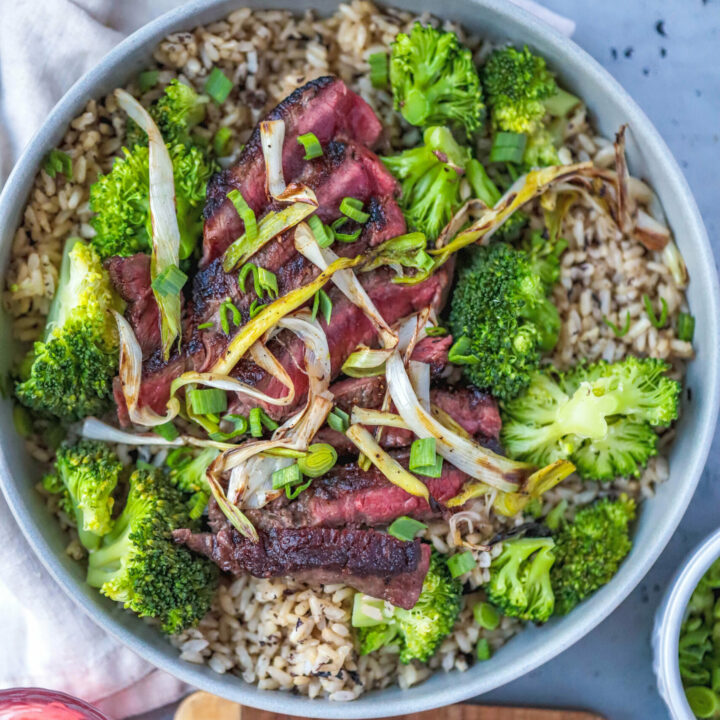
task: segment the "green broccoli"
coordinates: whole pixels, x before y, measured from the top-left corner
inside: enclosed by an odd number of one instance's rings
[[[102,537],[112,529],[112,512],[114,501],[112,494],[118,482],[123,466],[116,454],[104,443],[92,440],[82,440],[73,445],[64,445],[59,448],[55,464],[55,474],[47,476],[42,480],[45,487],[59,493],[63,487],[69,504],[63,504],[64,509],[72,509],[81,543],[89,550],[97,549]]]
[[[573,522],[563,524],[555,535],[555,562],[550,573],[553,590],[555,594],[555,613],[565,615],[586,597],[611,580],[616,573],[620,564],[630,550],[632,545],[629,535],[629,526],[635,515],[635,501],[623,495],[615,500],[604,498],[582,509],[577,513]]]
[[[542,466],[559,459],[568,459],[575,464],[580,475],[593,480],[610,480],[618,476],[637,476],[649,458],[657,453],[657,436],[652,426],[666,427],[677,417],[680,385],[663,374],[670,367],[661,360],[630,357],[613,364],[601,362],[590,365],[581,365],[564,374],[548,369],[536,372],[524,394],[503,404],[502,410],[503,424],[501,439],[510,457],[521,459]]]
[[[578,98],[558,88],[553,75],[547,68],[544,58],[533,54],[526,46],[521,50],[509,47],[497,50],[489,57],[483,69],[483,83],[491,115],[493,128],[497,132],[507,132],[525,135],[527,139],[522,156],[523,165],[534,167],[560,164],[556,147],[562,137],[563,124],[570,110],[580,102]],[[546,119],[548,115],[556,119]]]
[[[209,610],[217,583],[217,568],[208,560],[175,543],[171,531],[180,528],[194,528],[195,524],[189,516],[183,494],[167,482],[162,472],[148,468],[135,470],[129,480],[129,494],[124,508],[110,532],[103,537],[100,547],[89,554],[87,582],[108,597],[123,604],[141,617],[153,617],[159,621],[164,633],[176,633],[197,623]]]
[[[383,162],[402,185],[401,205],[410,226],[425,233],[429,240],[434,241],[462,203],[460,195],[460,175],[469,159],[469,151],[459,146],[447,127],[431,126],[424,131],[424,145],[405,151],[398,155],[382,158]]]
[[[430,659],[445,636],[451,632],[460,612],[462,601],[462,585],[460,581],[452,578],[444,556],[433,552],[420,596],[415,606],[410,610],[395,607],[388,613],[384,602],[360,594],[356,596],[353,624],[357,629],[357,635],[361,654],[365,655],[387,645],[400,645],[400,662],[407,663],[415,659],[424,662]],[[362,610],[363,603],[369,603],[378,615],[377,619],[364,614]]]
[[[444,32],[416,22],[410,34],[400,33],[392,44],[389,73],[396,107],[410,124],[420,126],[456,123],[464,125],[468,137],[479,128],[484,118],[484,107],[480,80],[469,49],[462,46],[454,32]]]
[[[219,449],[209,447],[204,449],[194,457],[186,448],[178,448],[169,454],[166,463],[169,469],[169,479],[177,488],[186,493],[192,493],[188,501],[189,515],[193,520],[201,516],[207,504],[211,492],[206,477],[207,468],[219,454]]]
[[[467,264],[460,270],[458,282],[452,297],[449,324],[456,341],[450,352],[450,361],[464,365],[465,374],[474,385],[489,390],[498,398],[508,399],[518,394],[529,385],[531,372],[538,367],[541,351],[551,350],[557,342],[560,325],[558,311],[546,296],[546,289],[534,270],[534,263],[528,254],[503,243],[497,242],[486,246],[474,248]]]
[[[116,159],[110,173],[99,177],[90,189],[90,205],[95,214],[90,222],[97,233],[91,241],[102,258],[118,255],[125,256],[140,252],[149,252],[151,248],[151,220],[149,210],[149,156],[147,146],[136,145],[131,151],[123,147],[124,157]],[[207,160],[202,150],[177,143],[169,147],[174,173],[176,208],[181,239],[180,258],[185,259],[191,255],[202,233],[202,211],[207,183],[215,170],[215,165]]]
[[[504,615],[538,623],[546,622],[554,612],[555,600],[550,579],[550,573],[555,559],[553,538],[524,538],[504,542],[501,553],[493,559],[490,568],[490,579],[485,587],[489,601],[499,609]]]
[[[109,277],[93,248],[75,237],[66,242],[56,293],[48,317],[43,340],[35,343],[24,373],[15,389],[18,400],[24,405],[42,415],[73,421],[92,415],[101,414],[110,406],[112,397],[111,381],[117,370],[119,342],[115,323],[109,309],[120,309],[119,302],[112,289]]]
[[[567,241],[562,238],[557,238],[554,242],[546,237],[542,230],[534,230],[524,236],[518,247],[527,253],[533,265],[533,272],[540,280],[546,289],[546,293],[550,293],[560,277],[561,257],[568,245]],[[519,214],[515,213],[511,219]]]

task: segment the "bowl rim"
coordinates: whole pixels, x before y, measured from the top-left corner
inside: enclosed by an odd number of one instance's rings
[[[345,718],[385,717],[459,702],[501,686],[538,667],[572,645],[600,623],[627,597],[660,555],[682,517],[698,483],[712,441],[720,396],[719,359],[720,331],[720,288],[708,239],[698,208],[680,168],[655,127],[622,86],[596,61],[572,41],[521,8],[504,0],[461,0],[477,9],[540,38],[570,66],[581,66],[586,79],[597,84],[621,104],[633,128],[638,128],[662,167],[665,179],[684,204],[688,226],[684,229],[704,271],[704,283],[709,294],[704,298],[712,322],[705,330],[714,340],[707,349],[709,371],[703,390],[707,399],[701,432],[696,435],[694,448],[685,468],[686,481],[653,544],[622,574],[574,610],[572,622],[561,621],[554,627],[552,636],[513,666],[467,676],[464,682],[450,682],[423,692],[423,684],[405,692],[414,694],[388,699],[380,690],[341,706],[323,699],[311,700],[281,692],[262,691],[233,677],[230,683],[221,674],[210,678],[205,668],[185,663],[170,643],[161,651],[106,611],[98,608],[78,587],[77,582],[42,535],[25,498],[27,488],[13,484],[4,439],[0,439],[0,485],[24,536],[53,578],[93,621],[149,662],[192,685],[242,703],[267,710],[309,717],[330,718],[341,715]],[[57,139],[68,123],[63,117],[82,101],[94,96],[106,75],[144,49],[153,38],[180,28],[195,27],[201,13],[215,12],[217,17],[230,6],[228,0],[195,0],[161,15],[126,38],[68,90],[30,141],[10,174],[0,198],[0,229],[8,224],[18,203],[24,204],[49,136]],[[269,6],[280,7],[278,0],[271,0]],[[262,0],[247,4],[262,7]],[[382,0],[381,4],[393,5],[392,0]]]
[[[702,578],[714,562],[720,558],[720,528],[708,536],[686,556],[669,585],[656,614],[653,635],[654,665],[659,691],[672,715],[675,720],[695,720],[695,716],[687,701],[680,674],[678,656],[680,630],[690,598]]]

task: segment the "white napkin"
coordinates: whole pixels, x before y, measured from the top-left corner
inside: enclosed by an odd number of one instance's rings
[[[156,670],[94,625],[55,584],[27,546],[4,500],[0,496],[0,635],[4,649],[0,653],[0,687],[35,686],[61,690],[93,702],[112,718],[123,718],[172,702],[189,689],[171,676]],[[42,0],[3,0],[0,27],[0,186],[4,181],[20,152],[62,94],[125,35],[173,6],[181,4],[181,0]],[[528,0],[512,0],[569,36],[575,24]]]

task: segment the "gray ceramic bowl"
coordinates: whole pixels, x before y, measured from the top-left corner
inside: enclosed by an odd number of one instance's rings
[[[654,657],[653,662],[659,693],[669,709],[672,720],[695,720],[695,716],[687,702],[680,674],[678,656],[679,634],[690,598],[698,584],[710,567],[720,556],[720,530],[716,530],[687,556],[670,584],[656,613],[652,639]]]
[[[709,449],[717,414],[719,382],[718,371],[720,301],[712,254],[698,210],[680,170],[656,130],[624,90],[581,49],[511,3],[500,0],[398,0],[392,4],[417,11],[429,9],[488,36],[526,43],[544,55],[568,88],[585,99],[602,133],[610,137],[623,122],[631,127],[628,152],[632,172],[651,181],[659,196],[692,276],[688,299],[698,322],[694,340],[698,358],[690,366],[687,379],[693,398],[683,415],[671,459],[671,478],[644,507],[638,522],[635,547],[614,580],[565,619],[554,620],[541,628],[529,628],[492,657],[463,674],[437,674],[424,684],[403,692],[396,687],[369,694],[346,706],[255,689],[235,677],[215,675],[210,669],[181,662],[176,652],[159,634],[85,585],[82,568],[63,554],[64,538],[54,522],[50,521],[39,497],[31,490],[37,473],[13,430],[9,402],[0,405],[0,467],[4,492],[25,535],[54,578],[91,618],[149,661],[197,687],[251,706],[290,714],[317,717],[372,718],[428,709],[479,695],[531,671],[581,638],[606,617],[633,589],[658,557],[680,520],[695,489]],[[45,154],[61,139],[70,120],[80,113],[88,98],[105,95],[144,67],[154,47],[166,34],[218,19],[237,6],[313,8],[328,15],[338,3],[329,0],[198,0],[166,15],[143,28],[117,47],[92,71],[75,84],[49,116],[15,168],[0,199],[0,262],[7,262],[13,236],[35,174]],[[3,320],[2,337],[10,344],[7,322]]]

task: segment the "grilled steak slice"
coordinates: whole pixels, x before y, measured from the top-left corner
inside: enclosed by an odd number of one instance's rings
[[[416,285],[405,285],[392,283],[393,272],[387,267],[359,276],[363,287],[388,324],[392,324],[401,318],[412,314],[431,304],[437,309],[441,309],[450,281],[452,268],[447,264],[431,277]],[[333,305],[332,314],[329,325],[320,320],[326,334],[331,357],[331,375],[337,377],[345,361],[358,345],[372,345],[376,343],[376,335],[373,325],[360,308],[353,304],[334,287],[329,292]],[[296,403],[294,407],[263,406],[264,410],[276,420],[284,418],[303,403],[307,395],[308,379],[304,371],[304,346],[301,340],[291,333],[283,330],[267,346],[272,351],[288,373],[294,385],[296,393]],[[259,369],[251,361],[243,360],[233,369],[233,374],[271,396],[280,397],[286,393],[286,389],[280,381]],[[259,403],[245,396],[237,394],[231,412],[245,414]]]
[[[432,376],[440,375],[448,363],[448,353],[453,341],[452,336],[448,335],[444,337],[425,337],[419,341],[413,351],[411,359],[420,362],[430,364]]]
[[[431,402],[447,413],[469,433],[479,439],[485,438],[498,439],[502,424],[497,402],[491,395],[471,385],[459,389],[440,387],[431,389]]]
[[[371,530],[320,528],[277,529],[259,533],[259,542],[255,543],[244,538],[233,528],[226,526],[216,534],[193,534],[188,530],[176,530],[173,535],[176,541],[211,558],[223,571],[235,574],[248,573],[257,577],[291,576],[296,579],[317,583],[343,582],[365,593],[387,600],[397,606],[409,609],[417,602],[429,564],[430,547],[417,541],[402,542],[386,534]]]
[[[145,358],[152,354],[161,345],[159,310],[151,286],[150,256],[142,253],[127,257],[113,257],[108,259],[105,264],[116,291],[127,304],[125,315],[133,328]]]
[[[283,120],[285,124],[285,138],[283,146],[283,170],[286,181],[296,180],[304,165],[304,148],[297,140],[298,135],[313,132],[324,148],[333,139],[355,140],[360,144],[371,147],[376,144],[382,133],[382,125],[368,104],[349,89],[338,78],[327,76],[312,81],[291,94],[269,113],[266,120]],[[256,127],[235,166],[215,176],[208,186],[205,214],[204,246],[203,265],[222,254],[229,244],[242,234],[245,225],[226,196],[231,189],[238,189],[250,207],[258,214],[267,207],[269,200],[265,185],[265,167],[261,144],[259,127]]]
[[[442,505],[459,493],[468,476],[462,471],[444,461],[442,475],[438,478],[421,477],[435,502],[432,507],[424,498],[411,495],[388,481],[380,471],[373,467],[367,471],[361,470],[356,463],[335,466],[328,474],[318,479],[294,501],[289,502],[284,494],[259,510],[245,511],[252,523],[259,529],[323,526],[328,527],[344,527],[350,525],[365,525],[372,526],[387,525],[397,518],[405,515],[424,520],[450,513]],[[407,450],[393,455],[407,469],[409,454]]]

